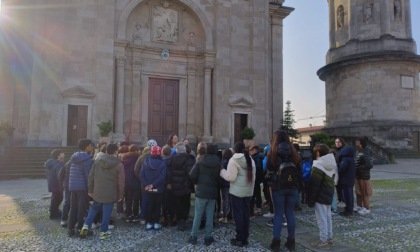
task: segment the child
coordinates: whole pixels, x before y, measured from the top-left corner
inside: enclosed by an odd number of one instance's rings
[[[161,148],[158,146],[152,146],[150,152],[151,156],[145,160],[143,166],[141,170],[141,184],[147,194],[148,200],[146,215],[146,230],[148,231],[153,228],[157,231],[161,229],[161,225],[159,221],[164,190],[166,179],[166,162],[162,160],[161,153]]]
[[[311,245],[317,248],[327,248],[333,245],[332,236],[333,235],[332,230],[331,205],[334,193],[334,187],[336,176],[336,162],[333,154],[329,153],[329,148],[323,144],[319,144],[314,147],[314,153],[317,160],[313,161],[313,166],[309,182],[309,188],[307,198],[309,208],[310,207],[315,207],[315,212],[321,240]]]
[[[88,194],[92,197],[94,201],[91,207],[90,207],[88,215],[80,232],[80,238],[85,238],[88,234],[97,213],[102,209],[102,220],[100,228],[100,240],[108,239],[110,235],[108,228],[109,222],[113,207],[115,202],[121,202],[124,196],[124,185],[125,179],[124,168],[120,160],[116,155],[119,147],[115,144],[108,144],[106,148],[106,154],[99,156],[95,161],[90,172],[88,182]]]
[[[63,186],[59,182],[58,178],[58,174],[60,170],[64,165],[64,155],[63,151],[59,149],[56,149],[51,152],[51,159],[48,159],[45,164],[46,174],[47,172],[48,191],[52,193],[51,198],[50,208],[49,209],[50,219],[56,219],[61,217],[61,211],[59,210],[59,206],[63,199]]]
[[[356,156],[356,199],[357,205],[354,209],[354,211],[362,215],[370,213],[370,207],[369,200],[372,193],[372,188],[370,182],[370,170],[373,168],[371,156],[366,148],[366,139],[359,139],[356,144],[357,151]]]

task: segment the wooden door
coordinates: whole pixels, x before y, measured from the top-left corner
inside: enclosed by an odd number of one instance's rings
[[[69,105],[68,108],[68,112],[67,135],[67,145],[70,146],[77,146],[80,139],[84,139],[87,138],[87,118],[88,106],[78,105]]]
[[[179,87],[179,81],[177,80],[150,78],[149,81],[149,86],[148,127],[148,138],[156,140],[159,146],[165,145],[167,140],[171,134],[178,134]]]
[[[243,140],[241,132],[247,125],[248,114],[241,114],[235,113],[234,116],[234,144],[239,141],[241,141]]]

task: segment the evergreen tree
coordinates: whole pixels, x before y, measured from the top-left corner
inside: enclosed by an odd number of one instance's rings
[[[284,112],[282,124],[280,128],[282,130],[286,131],[290,137],[294,138],[298,138],[299,137],[299,133],[294,128],[294,123],[295,123],[293,111],[290,106],[291,102],[287,100],[286,105],[286,109]]]

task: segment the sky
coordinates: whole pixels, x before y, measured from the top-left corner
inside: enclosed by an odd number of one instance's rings
[[[296,8],[284,21],[283,53],[284,61],[283,74],[284,102],[291,101],[291,109],[294,110],[295,128],[308,127],[310,123],[314,126],[322,126],[325,119],[325,83],[319,79],[316,73],[318,69],[325,66],[325,60],[326,54],[329,48],[329,38],[328,21],[329,21],[327,0],[286,0],[283,6]],[[411,0],[412,24],[413,37],[417,44],[417,52],[419,52],[420,40],[420,0]]]

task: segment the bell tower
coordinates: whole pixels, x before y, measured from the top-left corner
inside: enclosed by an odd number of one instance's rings
[[[329,134],[334,136],[353,137],[367,136],[374,142],[385,148],[419,150],[420,114],[420,95],[419,84],[420,58],[416,53],[416,44],[412,37],[410,0],[328,0],[329,8],[329,41],[330,47],[326,57],[326,65],[318,70],[318,77],[326,83],[326,129]]]

